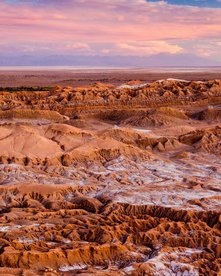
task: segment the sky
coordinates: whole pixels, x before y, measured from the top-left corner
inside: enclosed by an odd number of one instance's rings
[[[174,0],[162,1],[154,0],[150,1],[142,0],[21,0],[0,0],[0,65],[55,65],[122,66],[132,66],[136,67],[157,66],[216,66],[221,65],[221,0]]]

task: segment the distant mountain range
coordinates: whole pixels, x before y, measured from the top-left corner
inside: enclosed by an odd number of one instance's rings
[[[85,56],[63,55],[37,56],[28,55],[14,56],[0,56],[0,66],[96,66],[119,67],[137,67],[160,66],[221,66],[220,62],[213,60],[192,55],[183,54],[175,55],[161,54],[150,56],[149,57],[127,56]]]

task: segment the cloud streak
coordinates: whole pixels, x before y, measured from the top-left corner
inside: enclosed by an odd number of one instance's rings
[[[90,55],[129,55],[148,56],[163,53],[173,54],[188,53],[221,59],[221,55],[216,44],[221,36],[221,9],[217,8],[207,8],[188,6],[173,5],[164,1],[150,2],[142,0],[66,0],[62,1],[54,0],[50,0],[44,1],[40,0],[32,1],[26,0],[20,1],[5,1],[0,3],[0,39],[3,43],[0,46],[0,53],[7,55],[14,54],[31,53],[37,55],[55,54]],[[192,46],[197,43],[197,50]]]

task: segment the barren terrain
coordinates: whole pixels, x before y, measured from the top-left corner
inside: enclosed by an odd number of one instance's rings
[[[68,86],[77,87],[86,85],[90,85],[96,82],[100,82],[108,84],[120,85],[123,83],[133,80],[138,80],[145,82],[155,81],[161,79],[173,78],[191,80],[212,80],[221,78],[221,67],[207,68],[173,68],[167,67],[152,69],[154,68],[140,69],[129,69],[125,68],[117,69],[78,69],[74,68],[64,69],[59,68],[55,69],[51,68],[39,69],[26,67],[28,68],[21,70],[14,68],[0,68],[0,86],[3,87],[36,86],[54,86],[59,85],[63,87]]]
[[[131,81],[132,75],[124,76],[116,81],[102,81],[94,83],[81,83],[80,87],[62,86],[41,89],[19,88],[17,92],[4,89],[0,93],[0,275],[7,275],[154,275],[219,275],[221,271],[221,93],[221,80],[202,80],[202,76],[193,81],[171,78],[152,81],[135,76],[136,81]],[[3,86],[13,86],[6,81]],[[45,82],[37,85],[53,85]]]

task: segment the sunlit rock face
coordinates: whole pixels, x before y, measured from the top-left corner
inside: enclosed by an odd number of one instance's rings
[[[83,275],[219,275],[221,269],[220,262],[221,246],[220,231],[221,189],[221,143],[221,81],[192,82],[179,79],[167,79],[151,83],[142,83],[136,81],[116,86],[99,83],[91,86],[78,88],[66,87],[57,87],[48,91],[1,91],[0,96],[0,234],[0,275],[75,275],[79,272]]]

